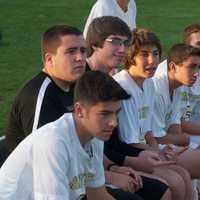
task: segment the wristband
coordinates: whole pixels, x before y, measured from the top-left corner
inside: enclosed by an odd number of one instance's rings
[[[107,170],[110,171],[111,167],[117,165],[114,163],[112,163],[107,166]]]

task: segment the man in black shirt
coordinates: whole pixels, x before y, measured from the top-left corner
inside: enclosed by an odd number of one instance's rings
[[[64,25],[58,25],[50,28],[43,34],[41,51],[42,49],[43,68],[41,72],[25,84],[20,90],[14,99],[6,128],[6,140],[9,153],[28,135],[34,130],[49,122],[54,121],[67,112],[71,112],[73,100],[73,92],[74,82],[85,72],[86,52],[85,42],[82,35],[82,32],[77,28]]]

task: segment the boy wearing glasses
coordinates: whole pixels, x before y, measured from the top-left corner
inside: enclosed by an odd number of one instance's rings
[[[86,66],[88,70],[98,70],[108,74],[112,75],[115,70],[122,63],[125,56],[128,48],[131,41],[131,33],[127,25],[120,19],[116,17],[108,16],[103,16],[105,17],[100,17],[93,20],[89,27],[86,38],[87,54],[88,57]],[[116,165],[128,166],[140,170],[144,169],[149,172],[153,172],[151,166],[167,164],[165,162],[161,161],[156,153],[152,152],[151,153],[143,152],[143,155],[138,157],[127,156],[120,153],[109,147],[106,143],[104,151],[106,156],[116,164],[115,166],[107,169],[112,172],[117,167]],[[136,194],[138,194],[145,200],[149,199],[150,191],[156,188],[158,192],[152,194],[151,198],[156,200],[161,199],[169,199],[170,193],[165,184],[155,178],[148,178],[142,175],[143,187],[136,191]],[[144,149],[133,148],[135,147],[130,147],[126,144],[118,141],[118,136],[114,137],[117,141],[119,148],[124,148],[135,156],[137,156]],[[105,172],[108,174],[108,171]]]
[[[111,75],[113,75],[123,60],[131,40],[131,34],[130,30],[126,24],[126,23],[117,17],[107,16],[95,18],[89,26],[86,38],[87,56],[87,66],[92,70],[99,70]]]

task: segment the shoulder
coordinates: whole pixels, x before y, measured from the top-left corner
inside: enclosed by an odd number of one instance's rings
[[[28,80],[21,88],[18,92],[16,96],[16,98],[20,98],[27,97],[31,96],[32,98],[35,94],[37,96],[41,88],[44,87],[45,90],[46,88],[49,84],[50,82],[51,84],[51,79],[46,75],[42,72],[40,73],[32,78],[33,79]]]

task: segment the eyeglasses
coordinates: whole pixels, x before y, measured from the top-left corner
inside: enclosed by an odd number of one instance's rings
[[[130,45],[130,41],[128,39],[124,40],[123,40],[119,38],[107,38],[104,40],[116,46],[121,46],[122,44],[126,47],[129,47]]]

